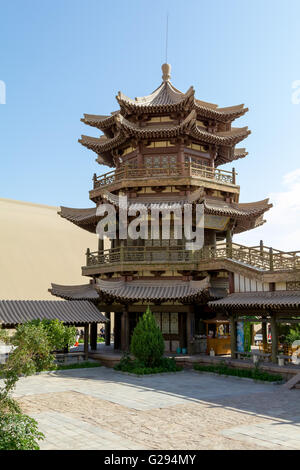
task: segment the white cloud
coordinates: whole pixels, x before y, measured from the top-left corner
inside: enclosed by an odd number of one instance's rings
[[[233,240],[244,245],[254,246],[258,245],[260,240],[263,240],[265,245],[285,251],[293,251],[300,250],[300,168],[295,170],[284,175],[282,181],[282,191],[272,193],[268,196],[273,206],[265,215],[266,222],[263,226],[248,232],[235,236]]]

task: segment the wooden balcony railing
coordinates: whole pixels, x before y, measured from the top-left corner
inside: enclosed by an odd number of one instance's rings
[[[287,271],[300,270],[300,251],[296,252],[284,252],[260,245],[259,247],[248,247],[234,243],[230,244],[222,243],[215,247],[211,246],[207,246],[198,251],[185,250],[177,248],[155,247],[131,247],[117,248],[94,252],[92,252],[88,249],[86,255],[86,267],[99,266],[104,266],[122,264],[174,264],[183,263],[181,264],[199,263],[203,261],[229,259],[236,261],[263,271]]]
[[[236,185],[236,173],[234,168],[230,171],[218,169],[214,169],[208,166],[191,163],[184,163],[186,164],[164,167],[160,168],[156,167],[151,168],[147,167],[135,168],[125,165],[121,168],[109,172],[100,176],[94,174],[93,181],[93,187],[94,189],[107,186],[125,179],[137,179],[155,177],[177,177],[192,176],[222,182],[222,183]]]

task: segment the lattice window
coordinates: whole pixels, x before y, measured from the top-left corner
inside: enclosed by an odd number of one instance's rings
[[[158,156],[154,155],[152,156],[148,156],[144,157],[145,166],[148,168],[162,168],[175,167],[177,164],[177,155],[168,155]]]
[[[286,284],[286,289],[289,290],[293,290],[300,291],[300,281],[288,281]]]

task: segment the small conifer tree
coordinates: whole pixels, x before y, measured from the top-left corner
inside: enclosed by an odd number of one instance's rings
[[[151,311],[149,305],[140,319],[133,333],[131,343],[131,353],[147,367],[153,367],[158,366],[163,356],[164,350],[164,342],[162,334]]]

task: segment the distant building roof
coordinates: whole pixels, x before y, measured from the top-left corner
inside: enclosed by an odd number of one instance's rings
[[[48,319],[50,320],[57,319],[67,324],[77,324],[105,322],[107,321],[106,317],[101,313],[93,303],[86,301],[75,300],[73,301],[57,301],[53,300],[48,301],[12,300],[0,300],[0,324],[10,326],[24,323],[36,319]]]
[[[270,308],[274,310],[278,309],[287,308],[300,309],[300,291],[267,291],[265,292],[255,292],[233,293],[222,299],[209,302],[209,306],[214,309],[236,310],[241,309],[266,309]]]

